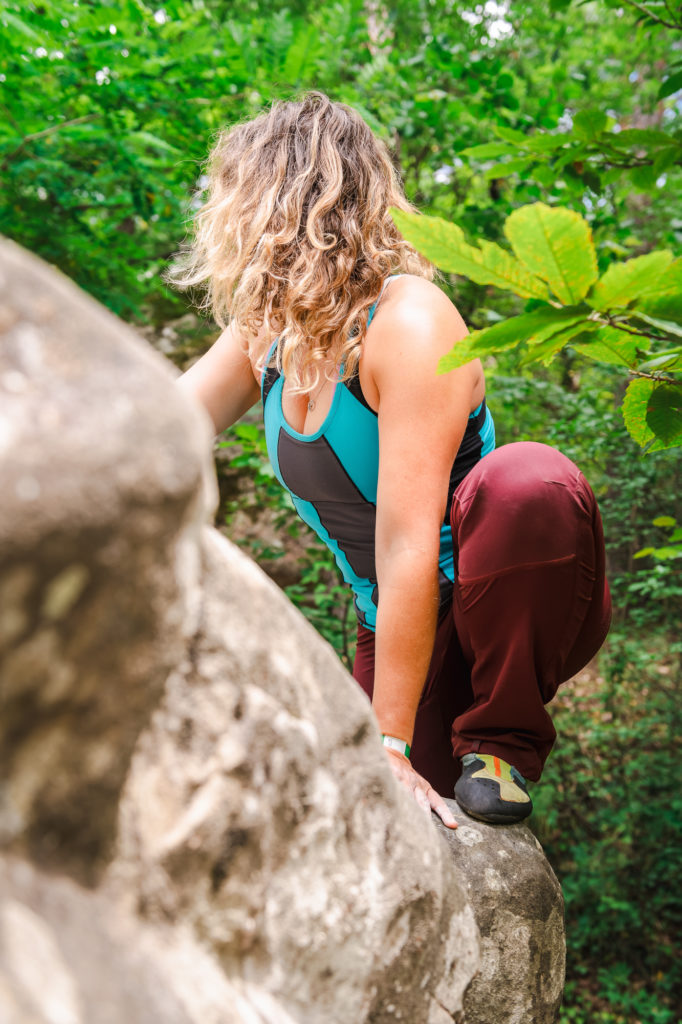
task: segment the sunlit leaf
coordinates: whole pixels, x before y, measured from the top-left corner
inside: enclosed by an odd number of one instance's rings
[[[440,359],[438,366],[438,373],[444,373],[450,370],[460,367],[473,359],[512,348],[519,344],[523,339],[516,322],[522,318],[516,317],[480,331],[474,331],[465,339],[456,343],[452,350]]]
[[[604,311],[617,307],[624,307],[652,287],[672,263],[672,253],[666,250],[660,250],[621,263],[615,262],[610,265],[604,274],[591,289],[585,300],[595,309]]]
[[[643,448],[655,440],[655,435],[647,423],[647,405],[654,388],[653,380],[640,378],[631,381],[627,388],[622,407],[623,416],[626,427],[633,440]]]
[[[548,306],[506,320],[491,327],[472,332],[464,341],[456,343],[452,350],[440,360],[439,369],[441,373],[465,364],[471,359],[506,350],[522,342],[532,345],[538,345],[559,332],[575,326],[576,331],[583,330],[586,324],[586,310],[571,308],[558,309]]]
[[[667,269],[656,282],[652,282],[641,295],[637,302],[638,309],[650,315],[673,320],[682,323],[682,259],[677,258]]]
[[[479,284],[490,284],[502,289],[511,291],[522,297],[547,298],[547,288],[510,254],[496,244],[483,240],[478,248],[466,243],[462,229],[456,225],[439,218],[409,213],[392,208],[391,215],[402,235],[420,252],[441,269],[447,272],[459,274]]]
[[[540,362],[545,366],[549,366],[555,355],[579,333],[589,333],[589,329],[597,329],[597,324],[591,325],[581,321],[557,332],[542,342],[531,347],[521,361],[521,366],[525,366],[535,362]]]
[[[676,546],[669,545],[654,549],[653,553],[653,557],[660,560],[667,560],[682,557],[682,545]]]
[[[594,334],[591,340],[573,346],[578,352],[596,361],[611,364],[632,367],[636,365],[638,357],[637,339],[630,334],[611,326],[601,326]]]
[[[654,548],[650,546],[639,550],[635,553],[633,557],[637,559],[650,556],[654,552]]]
[[[516,256],[531,272],[546,281],[560,301],[567,304],[574,304],[582,299],[597,277],[597,262],[589,225],[579,214],[564,208],[551,208],[541,202],[515,210],[507,219],[504,229]]]
[[[553,134],[545,133],[538,133],[528,136],[525,143],[525,148],[532,152],[540,153],[543,152],[551,152],[563,146],[571,137],[569,133],[558,132]]]

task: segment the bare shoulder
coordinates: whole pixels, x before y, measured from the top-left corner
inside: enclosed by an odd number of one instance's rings
[[[434,282],[412,275],[402,275],[388,284],[381,298],[364,346],[363,357],[368,371],[374,375],[386,360],[394,360],[399,356],[413,356],[432,364],[450,350],[456,342],[466,337],[468,330],[458,310],[445,293]]]
[[[424,278],[412,275],[402,275],[389,283],[379,304],[373,323],[372,341],[367,345],[367,354],[372,362],[371,350],[376,350],[375,355],[381,359],[381,353],[387,346],[395,354],[397,346],[423,352],[436,349],[440,356],[448,351],[456,341],[466,336],[467,328],[457,308],[439,286]]]
[[[453,396],[457,395],[473,409],[482,399],[485,393],[484,375],[480,360],[474,360],[445,375],[438,375],[439,360],[468,335],[467,326],[456,307],[444,292],[432,281],[412,275],[402,275],[389,283],[381,299],[365,342],[360,370],[362,388],[372,408],[377,409],[383,394],[422,396],[427,403],[440,391]]]

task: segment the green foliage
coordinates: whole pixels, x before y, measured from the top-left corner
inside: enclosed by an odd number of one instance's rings
[[[533,299],[533,309],[529,312],[475,332],[440,361],[441,373],[472,360],[522,344],[528,346],[524,363],[540,361],[546,365],[578,336],[580,354],[599,361],[605,350],[638,376],[628,387],[622,408],[626,426],[631,435],[647,452],[682,445],[682,382],[675,374],[682,366],[682,345],[660,349],[682,337],[682,321],[664,320],[646,313],[647,304],[667,303],[671,307],[682,301],[679,264],[668,251],[654,252],[621,264],[612,263],[599,278],[596,255],[588,223],[574,211],[538,203],[512,211],[503,227],[517,261],[497,245],[484,241],[477,248],[466,243],[462,230],[439,219],[393,211],[394,220],[404,236],[442,269],[456,272],[477,282],[505,287],[523,298],[529,298],[528,280],[545,281],[551,293],[543,304]]]
[[[506,132],[501,143],[470,147],[461,154],[476,162],[491,156],[508,158],[484,170],[485,176],[501,178],[522,172],[535,177],[543,184],[561,182],[563,186],[576,182],[597,192],[627,174],[634,185],[645,190],[653,190],[661,175],[682,165],[682,135],[649,129],[614,129],[614,123],[603,111],[587,110],[576,114],[571,131],[512,135]]]
[[[658,547],[646,547],[635,553],[634,558],[651,557],[656,560],[665,562],[673,559],[682,558],[682,527],[678,526],[676,518],[672,516],[658,516],[652,521],[654,527],[671,529],[672,531],[665,545]]]
[[[565,896],[568,945],[568,1007],[561,1021],[656,1021],[675,1024],[681,1011],[682,969],[677,952],[677,937],[682,916],[682,893],[672,881],[682,869],[682,765],[674,742],[682,727],[682,706],[677,685],[681,671],[682,644],[667,640],[654,650],[650,636],[613,633],[602,661],[604,680],[578,684],[582,692],[558,698],[554,719],[560,740],[533,795],[536,808],[535,828],[562,882]],[[603,1017],[586,1015],[580,1004],[594,1008],[601,1002],[608,1010]]]
[[[682,523],[682,463],[678,440],[682,299],[681,219],[682,86],[677,7],[652,0],[549,0],[527,0],[501,11],[453,0],[396,0],[381,8],[353,0],[174,0],[161,5],[141,0],[0,0],[0,98],[1,230],[56,265],[106,305],[128,318],[161,323],[184,312],[186,299],[166,291],[160,276],[203,192],[202,168],[210,141],[221,127],[256,113],[275,99],[316,87],[356,107],[389,147],[411,198],[434,219],[412,223],[434,261],[446,267],[455,301],[474,331],[466,343],[485,357],[499,441],[533,438],[557,445],[580,465],[598,493],[604,522],[618,630],[611,641],[607,677],[610,708],[600,711],[607,693],[558,716],[562,737],[546,774],[547,840],[567,891],[571,957],[563,1020],[584,1024],[673,1024],[671,986],[679,983],[665,931],[649,922],[623,866],[626,862],[666,921],[673,906],[662,898],[675,882],[652,847],[668,821],[670,775],[658,782],[653,763],[665,754],[661,730],[680,726],[658,688],[655,663],[672,668],[662,683],[672,690],[674,663],[666,649],[654,653],[660,629],[679,630],[680,558],[661,554],[678,546],[677,527],[661,522],[661,510]],[[248,421],[237,426],[219,455],[224,517],[232,530],[254,519],[242,542],[277,576],[292,549],[300,559],[288,592],[347,661],[352,657],[353,609],[330,556],[300,523],[265,459],[262,429]],[[624,432],[620,408],[628,375],[632,425],[648,455]],[[649,831],[631,844],[626,837],[641,804]],[[586,837],[571,815],[582,799],[594,834]],[[566,791],[550,774],[565,742]],[[259,515],[278,528],[275,541],[258,534]],[[634,780],[624,800],[617,756]],[[610,870],[600,902],[600,861]],[[616,929],[608,949],[605,922]]]
[[[202,189],[200,174],[211,138],[220,126],[257,112],[268,101],[303,87],[331,85],[346,45],[359,52],[367,36],[363,24],[352,16],[358,2],[326,3],[307,20],[285,9],[236,17],[222,3],[176,0],[163,6],[134,2],[73,3],[69,0],[21,3],[2,0],[0,7],[1,100],[0,153],[4,189],[0,198],[0,231],[56,264],[90,293],[122,315],[143,319],[167,317],[182,311],[186,302],[163,287],[160,273],[185,233],[185,222]]]

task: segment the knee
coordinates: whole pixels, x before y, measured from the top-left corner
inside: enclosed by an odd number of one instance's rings
[[[456,490],[452,510],[452,525],[459,556],[459,573],[467,578],[467,552],[474,552],[479,573],[483,564],[487,572],[499,572],[512,565],[558,559],[575,553],[576,523],[592,517],[594,498],[578,467],[556,449],[533,442],[520,442],[501,447],[483,458]]]

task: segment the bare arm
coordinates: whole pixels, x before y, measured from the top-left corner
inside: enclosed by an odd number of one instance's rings
[[[193,395],[205,406],[214,424],[216,433],[220,433],[236,421],[257,402],[260,396],[260,389],[240,337],[229,326],[220,336],[208,352],[197,361],[178,381],[178,385]]]
[[[439,593],[438,582],[439,533],[445,512],[450,470],[462,438],[475,397],[475,389],[482,386],[480,363],[472,363],[440,377],[436,371],[440,357],[468,332],[463,321],[446,296],[428,282],[409,280],[383,312],[373,341],[371,371],[379,396],[379,430],[380,456],[377,505],[376,558],[379,598],[376,632],[375,674],[373,706],[382,732],[411,742],[417,707],[428,669],[434,642]],[[446,805],[401,755],[390,754],[395,772],[423,806],[435,808],[447,825],[455,822]]]

